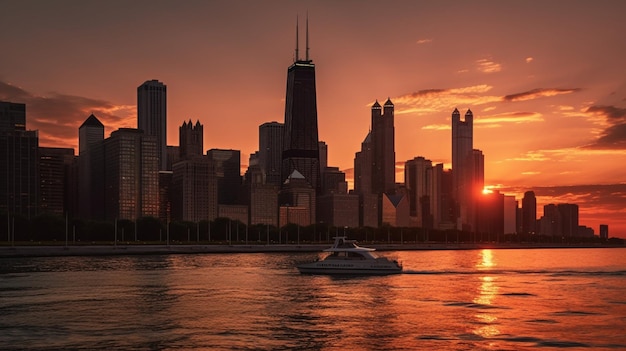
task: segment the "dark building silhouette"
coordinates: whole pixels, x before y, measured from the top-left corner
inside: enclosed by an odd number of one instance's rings
[[[121,128],[111,133],[110,137],[104,140],[103,145],[104,164],[105,214],[105,219],[110,220],[120,219],[135,220],[142,217],[158,217],[159,172],[158,167],[158,157],[156,137],[151,135],[146,135],[142,130],[130,128]]]
[[[522,200],[522,234],[536,234],[537,232],[536,226],[537,220],[537,203],[535,195],[533,191],[526,191]]]
[[[315,223],[313,218],[316,218],[316,191],[310,184],[303,175],[295,169],[290,176],[284,182],[279,195],[279,224],[281,227],[290,223],[305,226]]]
[[[561,223],[561,233],[563,237],[574,237],[578,236],[579,220],[579,209],[578,205],[574,204],[558,204],[557,207]]]
[[[146,135],[156,137],[159,170],[167,170],[167,89],[165,85],[157,80],[150,80],[145,82],[137,88],[137,102],[138,124],[138,129],[143,130]]]
[[[271,122],[265,123],[259,126],[259,147],[258,156],[259,166],[261,170],[265,175],[265,182],[269,184],[280,186],[281,182],[281,171],[283,144],[284,128],[284,124],[273,121],[275,122]]]
[[[170,196],[172,209],[171,214],[173,219],[196,222],[203,220],[212,220],[218,217],[218,183],[213,160],[207,155],[203,155],[203,126],[198,121],[194,127],[190,119],[189,123],[185,122],[179,129],[179,160],[171,166],[173,171]]]
[[[78,129],[79,139],[78,176],[78,205],[77,213],[81,218],[90,219],[104,219],[104,160],[102,144],[104,140],[104,126],[95,115],[91,114]]]
[[[11,214],[18,214],[30,218],[38,214],[39,186],[39,176],[38,131],[26,131],[26,104],[7,102],[0,102],[0,166],[0,204],[0,211],[5,211]]]
[[[477,211],[476,232],[479,233],[482,240],[491,241],[497,240],[499,236],[504,234],[504,206],[505,196],[497,191],[491,193],[483,194],[477,202]]]
[[[316,192],[320,192],[320,171],[316,96],[315,66],[309,58],[308,49],[308,24],[307,26],[307,47],[305,60],[301,60],[298,51],[298,35],[296,30],[296,50],[295,61],[288,69],[287,80],[283,146],[281,176],[283,181],[293,174],[294,169],[298,171]]]
[[[371,137],[373,153],[372,164],[372,192],[376,194],[391,193],[395,192],[395,143],[394,112],[394,106],[389,98],[382,108],[377,100],[373,105],[371,111]]]
[[[250,164],[246,172],[244,181],[247,197],[247,202],[249,206],[249,216],[248,223],[251,225],[263,224],[277,226],[278,224],[278,195],[280,187],[276,184],[273,184],[266,181],[266,175],[258,161],[251,157]]]
[[[240,154],[240,150],[220,149],[210,149],[207,154],[212,164],[212,169],[217,180],[217,202],[221,205],[240,205],[245,202],[241,198],[242,188],[242,184]]]
[[[194,126],[191,120],[188,123],[183,121],[183,125],[179,128],[179,145],[180,159],[188,159],[203,155],[203,126],[198,120]]]
[[[599,232],[600,238],[601,239],[607,240],[609,237],[609,226],[606,224],[600,224],[599,228]]]
[[[69,179],[71,175],[71,168],[74,162],[74,149],[70,148],[39,147],[39,154],[40,159],[39,168],[39,180],[40,186],[39,190],[40,201],[39,199],[40,212],[62,216],[69,213],[72,190],[72,184]]]
[[[454,197],[458,207],[458,213],[461,223],[458,229],[469,230],[475,230],[475,217],[475,195],[473,192],[475,187],[474,180],[475,179],[473,149],[473,113],[468,109],[462,122],[461,120],[460,113],[456,107],[452,114],[452,164]]]
[[[359,226],[366,227],[378,227],[379,223],[379,211],[380,207],[378,194],[374,193],[372,183],[373,146],[371,140],[371,130],[361,144],[361,151],[356,153],[354,161],[354,191],[359,197]]]

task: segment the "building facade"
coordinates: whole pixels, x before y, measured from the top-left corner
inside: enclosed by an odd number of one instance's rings
[[[159,170],[167,170],[167,86],[157,80],[150,80],[145,82],[137,88],[137,102],[138,124],[138,129],[143,130],[146,135],[155,137],[157,144],[157,153]]]
[[[320,193],[320,170],[316,91],[315,66],[309,58],[308,49],[308,25],[307,28],[307,49],[305,59],[299,59],[298,34],[296,29],[296,49],[295,62],[288,68],[284,125],[283,150],[282,154],[281,181],[285,180],[292,175],[294,171],[298,171],[316,192]]]
[[[259,145],[258,158],[261,169],[265,175],[266,182],[275,185],[280,186],[281,182],[281,170],[283,143],[284,124],[273,121],[271,122],[265,123],[259,126]]]
[[[158,200],[159,188],[158,157],[156,137],[144,134],[142,130],[127,128],[122,128],[113,132],[109,138],[105,139],[103,143],[104,159],[105,219],[109,220],[120,219],[135,220],[142,217],[158,217]]]
[[[0,101],[0,166],[0,211],[5,211],[11,214],[21,215],[29,219],[38,214],[39,206],[39,145],[38,132],[26,130],[26,108],[25,104]]]
[[[452,160],[453,182],[453,193],[458,209],[458,218],[457,229],[466,230],[470,231],[474,229],[474,200],[472,196],[474,168],[473,167],[473,113],[468,109],[462,121],[460,113],[456,107],[452,114]]]

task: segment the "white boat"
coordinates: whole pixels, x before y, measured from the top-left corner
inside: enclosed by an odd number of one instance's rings
[[[330,253],[320,260],[309,263],[301,264],[297,266],[300,273],[309,274],[344,274],[379,275],[396,274],[402,272],[402,265],[395,260],[391,260],[384,257],[378,257],[374,254],[375,249],[358,246],[355,240],[348,240],[346,236],[340,236],[333,238],[335,239],[333,247],[323,250]]]

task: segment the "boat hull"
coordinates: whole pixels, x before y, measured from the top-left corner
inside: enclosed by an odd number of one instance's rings
[[[402,267],[401,267],[393,263],[380,264],[382,263],[371,263],[359,264],[348,262],[331,262],[320,261],[316,262],[303,264],[297,266],[298,270],[303,274],[345,275],[383,275],[398,274],[402,272]]]

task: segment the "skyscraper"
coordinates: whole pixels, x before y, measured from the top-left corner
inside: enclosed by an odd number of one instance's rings
[[[389,98],[381,108],[377,100],[372,107],[371,126],[371,133],[373,150],[372,177],[372,190],[374,194],[390,193],[394,192],[395,186],[395,145],[394,110],[394,106]]]
[[[467,230],[472,230],[473,214],[472,205],[473,201],[472,196],[472,186],[474,173],[473,166],[473,115],[470,109],[466,112],[464,121],[461,121],[460,113],[456,107],[452,114],[452,160],[453,182],[453,193],[458,206],[458,211],[460,222],[460,229]]]
[[[537,232],[536,228],[537,210],[537,203],[535,195],[533,191],[526,191],[522,200],[522,230],[523,234],[536,234]]]
[[[78,215],[83,218],[88,219],[103,219],[104,211],[104,160],[102,144],[104,139],[104,126],[95,115],[91,114],[83,123],[79,128],[79,146],[78,169]]]
[[[284,124],[273,121],[271,122],[265,123],[259,126],[259,151],[258,155],[260,168],[265,175],[265,182],[269,184],[280,185],[281,183],[281,167],[283,146]]]
[[[0,101],[0,166],[0,204],[0,209],[12,214],[19,214],[30,218],[38,213],[39,186],[38,181],[39,174],[38,139],[38,131],[26,131],[26,108],[25,104]]]
[[[288,68],[285,115],[285,129],[283,143],[281,178],[281,182],[285,181],[296,169],[312,187],[318,193],[320,189],[320,175],[318,133],[316,98],[315,66],[309,58],[308,37],[308,19],[307,21],[307,34],[306,55],[304,60],[299,58],[298,37],[298,32],[296,28],[296,49],[295,62]]]
[[[188,159],[203,155],[203,125],[198,122],[194,125],[190,119],[188,124],[186,121],[179,129],[179,144],[180,159]]]
[[[166,170],[167,166],[167,123],[166,100],[167,96],[166,85],[156,80],[151,80],[145,82],[137,88],[138,129],[143,130],[146,135],[152,136],[156,137],[159,170]]]
[[[242,184],[240,154],[240,150],[220,149],[210,149],[207,153],[214,170],[217,181],[217,201],[219,205],[240,205],[243,201],[241,194],[242,190]]]
[[[173,170],[170,195],[171,201],[171,214],[173,219],[197,222],[201,220],[212,220],[216,218],[218,210],[217,203],[217,182],[212,163],[208,155],[202,155],[203,145],[203,127],[198,121],[194,127],[190,119],[189,123],[185,122],[179,129],[179,139],[180,149],[179,160],[171,165]]]
[[[359,226],[376,227],[379,225],[379,208],[381,208],[378,200],[379,198],[377,194],[373,193],[372,178],[373,148],[371,138],[371,130],[361,144],[361,151],[356,153],[354,161],[354,189],[359,197]]]
[[[70,186],[68,179],[69,172],[74,160],[74,149],[70,148],[39,147],[39,153],[40,161],[39,166],[40,182],[40,196],[39,203],[41,212],[62,216],[69,212],[68,202],[71,195],[69,190]]]
[[[159,175],[158,171],[156,141],[154,136],[144,134],[142,130],[127,128],[120,128],[112,133],[103,143],[104,155],[104,162],[106,173],[104,178],[105,198],[105,218],[109,220],[118,219],[134,220],[141,217],[158,217]]]

